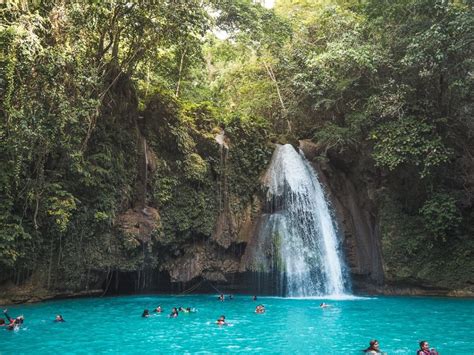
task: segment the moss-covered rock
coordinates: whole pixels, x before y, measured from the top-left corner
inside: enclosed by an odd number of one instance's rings
[[[456,237],[448,241],[443,241],[432,236],[424,226],[422,217],[417,215],[410,215],[404,212],[394,199],[386,195],[381,199],[380,218],[382,241],[382,248],[386,281],[391,284],[401,284],[422,287],[433,287],[451,289],[464,288],[471,283],[474,272],[474,260],[473,256],[474,242],[470,237]]]

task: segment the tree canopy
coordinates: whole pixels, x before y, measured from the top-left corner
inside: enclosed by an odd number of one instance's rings
[[[322,157],[368,157],[367,167],[380,182],[380,190],[397,204],[405,217],[422,221],[422,239],[435,243],[466,243],[463,238],[472,234],[472,206],[474,201],[473,40],[474,19],[471,0],[279,0],[271,10],[251,0],[204,0],[131,2],[115,1],[12,1],[2,5],[0,28],[0,270],[27,275],[39,264],[74,269],[62,263],[63,243],[74,240],[83,249],[71,251],[85,258],[88,270],[117,267],[91,250],[109,244],[118,217],[136,197],[138,156],[140,137],[145,137],[159,157],[157,172],[151,179],[148,199],[157,207],[167,206],[180,183],[177,171],[184,172],[187,191],[211,211],[217,203],[198,189],[220,183],[217,153],[209,147],[209,141],[221,128],[248,148],[234,148],[235,193],[248,194],[267,162],[269,143],[309,139],[322,146]],[[174,224],[195,225],[190,213],[176,205],[169,207],[176,213],[164,230],[175,230]],[[198,225],[195,234],[211,233],[208,225]],[[408,171],[410,189],[399,183]],[[227,39],[218,39],[217,30],[226,31]],[[171,147],[176,147],[178,158],[166,160],[173,153]],[[150,114],[151,107],[159,113],[159,119]]]

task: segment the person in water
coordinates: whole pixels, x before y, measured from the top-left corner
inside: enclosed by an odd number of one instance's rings
[[[225,299],[225,298],[224,294],[220,294],[220,296],[218,298],[219,301],[224,301]]]
[[[420,348],[417,352],[417,355],[438,355],[438,352],[434,349],[432,348],[431,350],[429,347],[429,343],[426,341],[421,341],[419,344]]]
[[[329,305],[323,302],[323,303],[320,304],[320,308],[325,308],[329,307]]]
[[[225,315],[222,315],[217,319],[216,324],[222,326],[227,325],[226,321],[225,320]]]
[[[20,323],[18,323],[17,319],[12,319],[11,321],[6,327],[7,330],[15,330],[19,328],[20,327]]]
[[[231,294],[228,296],[229,300],[233,300],[233,295]]]
[[[257,300],[257,296],[255,294],[253,297],[253,301],[256,301]]]
[[[381,352],[379,348],[379,344],[378,340],[372,340],[369,342],[369,346],[367,349],[363,350],[366,354],[381,354]]]
[[[147,309],[146,308],[143,312],[141,317],[147,318],[148,316],[149,318],[149,310]]]
[[[4,312],[5,316],[9,322],[10,323],[6,326],[7,328],[7,330],[13,330],[19,328],[22,323],[23,325],[24,319],[23,314],[15,318],[11,318],[8,314],[8,310],[6,309],[2,312]]]
[[[54,322],[65,322],[64,317],[63,319],[62,315],[58,314],[59,315],[56,315]]]
[[[178,317],[179,314],[178,311],[176,307],[173,307],[172,310],[171,315],[170,313],[169,318],[174,318]]]
[[[161,313],[162,311],[162,310],[161,306],[158,306],[155,310],[156,313]]]
[[[257,306],[255,310],[255,313],[260,314],[265,313],[265,306],[261,304]]]

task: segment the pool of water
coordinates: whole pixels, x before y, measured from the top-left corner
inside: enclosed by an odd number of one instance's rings
[[[136,296],[60,300],[28,305],[9,306],[9,316],[25,315],[25,325],[18,331],[0,330],[0,354],[24,353],[28,354],[79,353],[187,353],[322,354],[361,354],[360,350],[366,347],[370,339],[379,339],[381,350],[391,354],[414,354],[420,340],[426,340],[442,354],[474,354],[474,300],[462,299],[399,297],[386,297],[339,299],[293,299],[262,297],[255,301],[249,296],[234,296],[233,300],[217,301],[217,296],[205,295],[182,296],[142,295]],[[181,314],[175,320],[167,317],[173,306],[194,307],[199,311],[189,314]],[[154,314],[148,318],[140,318],[145,307],[151,311],[160,304],[166,313]],[[217,326],[214,321],[221,315],[225,315],[230,326]],[[254,314],[255,306],[261,302],[266,308],[266,314]],[[59,313],[63,315],[66,323],[53,323],[54,316]],[[331,306],[323,309],[318,306],[324,301]]]

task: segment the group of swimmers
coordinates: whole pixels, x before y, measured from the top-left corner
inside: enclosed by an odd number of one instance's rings
[[[224,294],[221,294],[218,296],[218,300],[222,302],[225,301],[225,296]],[[231,293],[229,296],[228,294],[228,299],[231,300],[233,299],[233,295]]]
[[[424,340],[419,343],[420,348],[419,351],[418,349],[416,354],[419,355],[438,355],[438,352],[433,348],[429,349],[429,343]],[[380,350],[378,340],[372,340],[369,342],[369,346],[368,348],[363,350],[366,354],[383,354],[385,353]]]
[[[225,315],[221,315],[216,321],[216,324],[220,326],[225,326],[230,324],[226,322]],[[258,304],[254,312],[260,314],[265,313],[265,306],[262,304]],[[218,299],[221,301],[222,301],[225,299],[223,295],[221,294]],[[253,296],[253,301],[257,300],[257,296]],[[232,297],[230,294],[229,298],[232,299]]]
[[[4,327],[8,330],[14,330],[19,329],[24,322],[24,316],[22,315],[13,318],[8,315],[8,311],[6,308],[3,312],[8,322],[8,323],[2,318],[0,318],[0,327]],[[417,352],[417,355],[438,355],[438,352],[433,348],[430,349],[428,341],[423,340],[419,344],[420,348]],[[380,349],[380,345],[378,340],[371,340],[369,343],[369,347],[363,350],[366,354],[385,354]],[[174,318],[178,317],[180,312],[185,313],[193,313],[198,311],[194,308],[188,307],[185,308],[181,307],[173,307],[171,312],[168,318]],[[225,315],[221,315],[216,321],[217,325],[221,326],[230,325],[226,321]],[[262,303],[256,306],[255,313],[260,314],[265,313],[265,307]],[[54,322],[65,322],[63,316],[59,314],[55,317]],[[150,315],[149,309],[145,309],[141,316],[147,319]],[[154,313],[161,313],[164,311],[160,305],[154,309]],[[320,308],[326,308],[331,306],[323,302],[320,304]],[[219,301],[225,301],[225,296],[221,293],[218,298]],[[233,299],[233,295],[229,295],[227,299]],[[257,301],[257,296],[253,296],[253,300]]]
[[[193,313],[198,311],[194,308],[188,307],[184,308],[182,307],[176,308],[178,307],[173,307],[171,312],[168,317],[170,318],[174,318],[178,317],[180,312],[185,313]],[[254,312],[260,314],[265,313],[265,306],[262,304],[258,304]],[[225,319],[225,315],[222,315],[216,320],[216,324],[221,325],[228,325]],[[150,313],[148,309],[145,309],[142,314],[142,318],[146,318],[150,317]],[[161,313],[164,311],[160,305],[154,309],[154,313]],[[220,294],[217,299],[222,302],[226,299],[224,294]],[[233,295],[229,295],[228,297],[229,301],[233,299]],[[256,301],[257,297],[253,295],[253,300]]]
[[[6,308],[3,312],[6,319],[7,319],[8,323],[2,318],[0,318],[0,327],[3,327],[8,330],[18,330],[24,322],[24,316],[22,315],[13,318],[8,315],[8,311]],[[63,316],[59,314],[55,316],[54,322],[65,322],[64,318],[62,317]]]
[[[179,312],[186,313],[193,313],[198,311],[194,308],[188,307],[185,308],[181,307],[173,307],[171,312],[168,317],[170,318],[174,318],[178,317],[179,313]],[[144,318],[148,318],[150,315],[149,309],[145,309],[142,314],[143,319]],[[162,307],[160,306],[159,306],[154,309],[155,314],[156,313],[162,313],[163,311]]]
[[[216,321],[216,324],[220,326],[225,326],[230,324],[225,321],[225,315],[221,315]],[[256,306],[255,313],[260,314],[261,314],[265,313],[265,306],[262,304],[260,304]],[[220,294],[218,298],[219,301],[223,301],[225,300],[225,296],[222,294]],[[253,301],[257,301],[257,296],[253,296]],[[228,299],[233,299],[233,295],[229,295]]]

